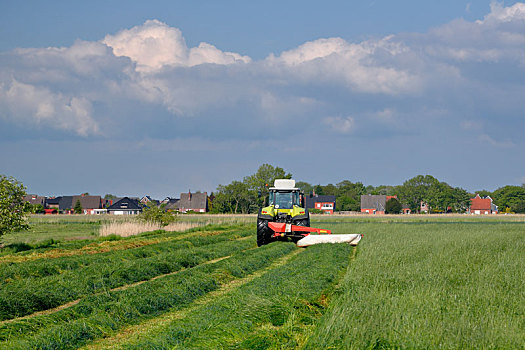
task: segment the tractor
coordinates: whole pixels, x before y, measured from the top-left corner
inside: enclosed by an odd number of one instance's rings
[[[306,235],[309,230],[302,231],[298,226],[306,227],[310,227],[310,217],[307,209],[304,208],[304,196],[300,189],[295,187],[295,180],[289,179],[275,179],[274,186],[269,188],[269,205],[260,209],[257,219],[257,245],[260,246],[270,243],[276,240],[284,240],[289,238],[295,243]],[[280,230],[275,228],[276,227],[273,223],[280,223],[286,225],[278,225],[284,229]]]

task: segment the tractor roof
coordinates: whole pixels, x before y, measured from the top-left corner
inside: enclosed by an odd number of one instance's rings
[[[291,179],[275,179],[274,182],[274,187],[271,187],[270,190],[299,190],[299,189],[295,187],[295,180]]]

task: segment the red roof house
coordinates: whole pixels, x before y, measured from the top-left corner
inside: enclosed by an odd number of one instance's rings
[[[469,209],[469,213],[472,214],[480,215],[497,214],[498,208],[493,202],[491,197],[489,196],[482,198],[477,193],[476,196],[471,199],[471,205]]]

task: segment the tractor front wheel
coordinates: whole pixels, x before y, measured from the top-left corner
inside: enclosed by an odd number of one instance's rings
[[[257,224],[257,246],[260,247],[260,246],[268,244],[275,240],[273,236],[272,230],[268,227],[268,220],[260,219],[258,217]]]

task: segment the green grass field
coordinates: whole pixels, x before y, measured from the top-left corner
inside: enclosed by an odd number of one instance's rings
[[[156,231],[126,238],[99,238],[97,232],[105,217],[32,217],[32,231],[5,236],[5,247],[0,249],[0,349],[189,349],[487,349],[525,349],[525,216],[474,217],[470,216],[394,216],[370,217],[314,216],[312,226],[332,229],[334,233],[361,233],[365,236],[357,248],[346,245],[321,245],[301,249],[290,243],[278,242],[256,249],[254,217],[219,217],[194,215],[182,218],[191,222],[216,223],[184,232]]]

